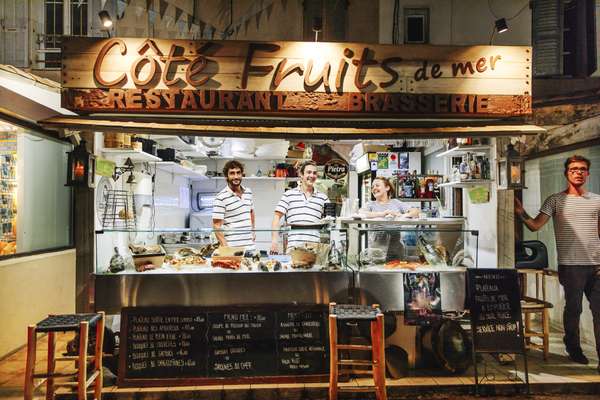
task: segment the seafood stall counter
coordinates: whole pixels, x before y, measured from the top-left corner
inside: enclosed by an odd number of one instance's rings
[[[354,274],[346,264],[346,233],[342,230],[328,227],[319,231],[309,230],[314,234],[318,232],[320,241],[304,244],[293,249],[285,249],[289,230],[282,229],[278,234],[287,254],[268,254],[267,250],[270,246],[271,230],[260,230],[252,231],[257,240],[255,246],[248,248],[220,246],[214,241],[214,231],[169,230],[153,231],[100,230],[96,232],[97,259],[95,277],[95,308],[110,313],[119,313],[122,307],[177,305],[186,306],[214,306],[272,304],[327,304],[332,301],[348,302]],[[294,230],[294,234],[302,233],[302,230]]]

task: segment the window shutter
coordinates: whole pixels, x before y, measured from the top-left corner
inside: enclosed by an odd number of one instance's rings
[[[533,73],[535,77],[561,75],[562,73],[562,23],[561,12],[562,4],[561,0],[537,0],[533,2],[532,23],[533,45]]]
[[[0,63],[7,64],[22,68],[29,68],[29,59],[28,54],[29,50],[28,39],[28,25],[27,12],[28,2],[17,0],[2,0],[0,4]]]

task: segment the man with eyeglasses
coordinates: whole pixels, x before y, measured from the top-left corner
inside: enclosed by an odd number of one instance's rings
[[[553,194],[546,199],[536,217],[532,218],[527,214],[519,200],[515,198],[515,213],[531,231],[538,231],[552,216],[554,227],[557,251],[559,280],[565,291],[565,305],[563,315],[563,322],[565,334],[563,340],[570,359],[575,362],[583,364],[589,363],[580,346],[579,327],[583,294],[588,298],[593,318],[594,332],[596,343],[596,350],[600,360],[600,240],[599,235],[600,195],[588,192],[584,187],[589,175],[590,160],[575,154],[566,160],[564,173],[567,180],[567,187],[565,191]],[[600,374],[600,363],[597,368]]]

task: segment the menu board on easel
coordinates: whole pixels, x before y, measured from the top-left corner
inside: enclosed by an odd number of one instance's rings
[[[475,350],[481,352],[492,352],[521,353],[523,349],[522,320],[518,279],[516,270],[508,269],[472,269],[468,271],[470,308]]]
[[[16,234],[17,202],[16,198],[17,188],[16,174],[17,166],[17,137],[15,133],[10,133],[2,132],[0,135],[0,256],[4,255],[8,255],[16,253]]]
[[[258,376],[263,381],[269,377],[274,381],[304,378],[319,380],[318,376],[326,376],[328,366],[327,310],[324,306],[304,306],[208,307],[130,307],[122,309],[121,320],[121,337],[119,373],[119,386],[142,386],[200,384],[214,382],[234,382],[251,380]]]

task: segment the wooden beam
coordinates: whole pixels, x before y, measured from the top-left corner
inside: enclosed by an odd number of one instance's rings
[[[551,105],[534,108],[533,115],[533,123],[540,126],[563,125],[569,124],[580,121],[600,115],[600,103],[598,95],[595,95],[594,101],[581,103],[571,102],[567,104]]]
[[[76,312],[90,312],[94,311],[93,296],[93,277],[95,262],[95,211],[94,190],[90,188],[77,186],[73,188],[73,226],[74,242],[76,250]],[[86,140],[88,151],[93,151],[94,145],[94,134],[90,132],[81,133],[82,138]]]
[[[547,130],[536,137],[526,138],[521,148],[521,153],[527,156],[532,154],[537,158],[540,154],[559,149],[564,149],[580,143],[584,143],[600,139],[600,115],[581,121]]]
[[[600,146],[600,138],[596,139],[591,140],[558,147],[544,151],[537,152],[533,152],[525,156],[527,160],[538,159],[544,157],[549,156],[560,153],[579,150],[579,149],[588,148],[595,146]]]
[[[416,138],[434,138],[486,136],[490,137],[505,136],[538,135],[547,130],[534,125],[502,125],[471,127],[449,127],[415,128],[404,127],[394,128],[378,128],[366,129],[330,127],[267,127],[245,126],[218,126],[195,123],[181,123],[172,121],[158,120],[154,123],[133,121],[118,121],[103,119],[88,119],[80,117],[54,117],[43,121],[43,125],[49,129],[57,129],[66,128],[78,130],[128,132],[138,133],[184,135],[227,137],[280,138],[339,139],[371,139],[403,137]]]

